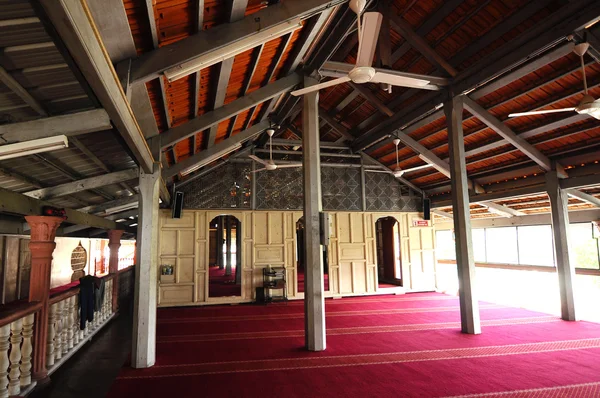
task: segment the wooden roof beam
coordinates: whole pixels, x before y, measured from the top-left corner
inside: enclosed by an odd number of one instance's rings
[[[464,96],[464,105],[467,110],[472,113],[481,121],[539,165],[546,171],[552,170],[552,163],[548,157],[523,138],[514,133],[511,129],[477,103],[467,96]],[[558,165],[559,173],[563,178],[568,177],[562,166]]]
[[[108,210],[114,208],[131,204],[139,201],[139,194],[133,195],[117,199],[113,201],[105,202],[101,204],[95,205],[90,205],[76,210],[84,213],[97,214],[105,213]]]
[[[392,28],[400,33],[411,45],[414,48],[418,51],[433,64],[438,66],[446,71],[451,76],[455,76],[459,73],[453,66],[436,52],[422,37],[417,34],[405,20],[401,17],[392,13],[390,16],[390,20]]]
[[[359,152],[363,158],[363,160],[371,163],[381,167],[381,169],[395,177],[399,181],[406,186],[410,188],[420,194],[424,196],[425,192],[415,185],[406,179],[402,177],[398,177],[394,175],[393,171],[383,164],[369,155],[363,152]]]
[[[274,82],[211,112],[208,112],[188,122],[173,128],[157,136],[161,143],[161,147],[164,148],[174,144],[179,141],[210,128],[210,127],[230,118],[235,115],[245,111],[282,93],[290,90],[302,81],[301,75],[293,74]]]
[[[282,2],[268,7],[238,21],[231,24],[223,24],[206,31],[201,31],[196,34],[177,42],[144,54],[132,60],[132,83],[146,82],[155,78],[162,72],[194,58],[217,51],[224,46],[231,44],[243,39],[251,37],[264,30],[290,21],[297,18],[307,18],[317,13],[344,2],[344,0],[306,0],[302,1]]]
[[[81,2],[42,0],[41,3],[48,17],[53,24],[92,89],[111,118],[117,129],[127,144],[135,160],[145,172],[152,172],[154,159],[141,131],[110,59],[104,47],[87,5]]]
[[[204,151],[198,153],[183,160],[177,164],[163,170],[162,175],[165,180],[178,174],[190,168],[197,166],[202,167],[207,164],[217,160],[226,154],[229,153],[244,142],[257,136],[269,127],[269,122],[263,121],[246,130],[239,133],[223,141]]]
[[[25,216],[28,215],[41,215],[43,207],[50,206],[55,207],[52,203],[44,201],[2,188],[0,188],[0,211],[7,213],[11,213]],[[93,215],[70,209],[66,209],[67,222],[75,224],[96,227],[106,229],[117,229],[117,225],[115,222]]]
[[[455,78],[452,92],[456,94],[468,91],[505,73],[510,70],[520,67],[535,55],[540,53],[540,49],[545,49],[562,41],[569,35],[587,25],[594,22],[600,18],[600,3],[589,0],[579,0],[568,4],[532,28],[465,70],[460,72]],[[357,150],[366,148],[373,142],[377,142],[380,138],[391,134],[398,125],[405,127],[422,115],[436,111],[444,99],[445,93],[428,93],[420,101],[416,101],[412,106],[388,119],[357,139],[354,146]],[[393,108],[408,98],[402,97],[397,98],[398,102],[388,105]]]
[[[43,200],[48,200],[59,197],[64,196],[83,191],[101,187],[137,178],[139,174],[138,168],[134,168],[103,175],[86,178],[52,187],[42,188],[28,192],[24,195]]]
[[[62,135],[72,136],[86,134],[94,132],[113,129],[110,120],[105,110],[100,109],[93,110],[58,116],[54,116],[30,121],[3,125],[0,126],[0,137],[7,143],[19,142]]]
[[[526,214],[524,213],[506,206],[495,203],[491,201],[485,201],[483,202],[476,202],[482,205],[487,207],[490,212],[493,212],[509,218],[517,216],[522,216]]]
[[[235,57],[233,57],[223,61],[217,66],[218,70],[215,89],[215,93],[213,101],[213,110],[222,107],[224,103],[230,79]],[[228,19],[229,24],[243,19],[247,8],[248,0],[229,0],[230,7],[229,20]],[[215,124],[210,128],[208,137],[206,143],[206,147],[209,148],[214,145],[217,136],[218,124]]]
[[[600,199],[592,195],[586,193],[579,190],[571,189],[573,190],[567,190],[567,194],[570,196],[575,198],[579,200],[593,205],[600,208]]]
[[[42,116],[48,116],[48,112],[44,108],[42,104],[36,99],[20,84],[0,65],[0,81],[6,86],[15,94],[37,113]]]

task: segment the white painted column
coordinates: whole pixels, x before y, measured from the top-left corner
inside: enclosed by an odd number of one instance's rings
[[[551,215],[555,255],[557,267],[561,305],[561,316],[563,320],[572,321],[576,321],[574,289],[575,270],[570,261],[569,254],[569,234],[568,197],[566,192],[560,188],[558,175],[556,171],[550,171],[546,173],[546,185],[551,207]]]
[[[321,351],[326,349],[325,311],[324,306],[324,275],[322,253],[319,232],[319,214],[322,209],[320,160],[318,102],[319,96],[318,91],[304,95],[303,100],[303,162],[304,184],[305,256],[305,332],[306,348],[311,351]],[[314,78],[305,77],[305,86],[313,85],[318,83]]]
[[[464,144],[464,139],[462,123],[463,103],[463,96],[457,96],[444,103],[444,111],[446,116],[448,127],[451,181],[453,213],[457,269],[458,269],[460,307],[461,317],[461,328],[463,333],[474,334],[481,334],[479,308],[475,288],[475,269],[470,218],[469,196]]]
[[[161,170],[159,162],[155,162],[153,174],[147,174],[140,169],[139,183],[140,197],[139,205],[137,245],[137,267],[135,279],[134,312],[132,362],[133,368],[145,368],[153,366],[155,362],[156,340],[157,283],[158,259],[159,190],[161,178]]]
[[[230,276],[232,273],[232,217],[227,215],[225,219],[226,229],[226,262],[225,275]]]

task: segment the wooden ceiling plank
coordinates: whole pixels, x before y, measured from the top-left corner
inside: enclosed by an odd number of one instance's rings
[[[154,160],[123,90],[119,79],[104,47],[98,31],[90,15],[90,11],[84,3],[78,2],[58,2],[51,0],[42,0],[41,3],[48,17],[55,27],[92,88],[131,151],[136,161],[145,172],[152,173]]]
[[[349,84],[362,96],[374,106],[382,113],[388,116],[392,116],[396,113],[392,110],[382,101],[367,87],[365,85],[357,84],[350,82]]]

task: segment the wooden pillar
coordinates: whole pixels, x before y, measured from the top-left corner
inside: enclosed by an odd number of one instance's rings
[[[463,333],[474,334],[481,334],[479,309],[475,289],[475,270],[470,217],[468,182],[467,176],[462,122],[463,104],[463,96],[457,96],[444,103],[444,107],[448,128],[452,197],[456,255],[459,283],[459,292],[461,319],[461,328]]]
[[[318,91],[304,95],[303,100],[303,162],[304,184],[304,215],[305,227],[304,232],[305,254],[305,336],[306,348],[311,351],[324,351],[326,347],[325,313],[324,304],[324,278],[322,251],[320,240],[319,214],[322,209],[321,187],[319,118],[318,113],[318,102],[319,96]],[[305,87],[318,83],[314,78],[305,77]]]
[[[159,189],[161,178],[160,164],[155,161],[153,173],[149,174],[140,169],[139,184],[140,196],[138,217],[139,221],[137,239],[138,259],[138,268],[135,274],[134,319],[133,327],[132,356],[131,364],[135,368],[145,368],[153,366],[155,362],[156,346],[156,315],[157,305],[158,239]]]
[[[226,226],[226,264],[225,275],[230,276],[232,273],[232,220],[232,216],[226,216],[225,220]]]
[[[238,220],[236,220],[236,269],[235,280],[237,285],[241,285],[242,265],[242,243],[241,222]]]
[[[34,340],[33,377],[41,383],[49,381],[46,366],[47,334],[48,330],[49,297],[51,274],[52,255],[56,246],[55,239],[56,232],[63,219],[59,217],[41,216],[26,216],[25,218],[31,229],[31,239],[29,243],[31,255],[31,264],[29,302],[41,302],[42,306],[35,319]]]
[[[554,170],[546,173],[546,187],[551,206],[551,216],[554,241],[554,246],[558,277],[561,305],[561,316],[563,320],[572,321],[576,321],[574,289],[575,270],[570,261],[569,254],[569,234],[568,197],[565,191],[560,188],[558,173]]]
[[[225,217],[226,216],[219,216],[218,218],[217,235],[217,264],[219,269],[224,269],[223,254],[223,234],[224,230],[223,228],[223,224]]]
[[[121,246],[120,240],[124,232],[123,230],[109,230],[108,233],[109,242],[108,245],[110,250],[109,265],[109,272],[114,275],[112,288],[112,312],[115,313],[118,311],[118,303],[119,281],[119,274],[118,270],[119,260],[119,250]]]

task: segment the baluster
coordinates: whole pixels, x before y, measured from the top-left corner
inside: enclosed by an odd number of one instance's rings
[[[54,365],[55,361],[54,346],[55,348],[56,323],[56,319],[57,303],[50,306],[48,313],[48,330],[47,343],[46,364],[48,368]]]
[[[8,377],[8,373],[9,361],[8,355],[10,331],[10,324],[0,327],[0,398],[4,398],[9,396],[7,387],[9,383]]]
[[[21,361],[20,370],[21,375],[20,379],[20,383],[22,387],[27,386],[31,383],[31,357],[33,350],[32,343],[32,339],[35,316],[35,314],[31,314],[23,318],[23,342],[21,350],[22,357]]]
[[[62,335],[61,339],[62,343],[62,354],[65,355],[68,353],[68,332],[71,326],[69,323],[69,314],[70,308],[69,303],[69,299],[65,299],[63,302],[62,325]]]
[[[73,346],[76,346],[79,342],[79,329],[78,306],[78,296],[76,295],[74,296],[73,297],[73,304],[72,311],[73,323],[72,327],[73,339]]]
[[[67,319],[67,346],[66,353],[74,347],[73,341],[73,318],[74,296],[72,296],[67,299],[67,309],[66,313]]]
[[[56,303],[57,307],[56,314],[56,322],[55,345],[54,350],[55,356],[55,361],[61,360],[62,356],[62,347],[63,321],[64,301],[59,301],[61,302]]]
[[[12,396],[20,394],[20,372],[21,350],[22,334],[23,318],[10,323],[11,334],[10,341],[11,346],[10,353],[10,362],[9,381],[8,394]]]

